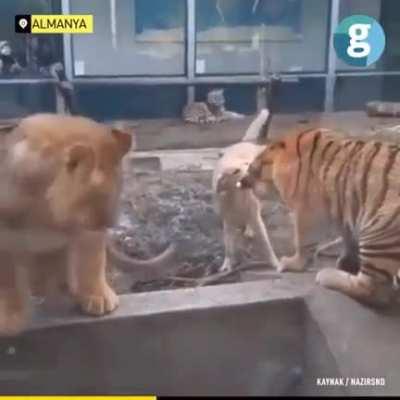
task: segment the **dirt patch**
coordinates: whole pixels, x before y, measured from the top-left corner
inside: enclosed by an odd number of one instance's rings
[[[224,249],[222,238],[222,224],[214,209],[211,187],[211,172],[203,171],[187,171],[135,173],[130,170],[126,172],[120,220],[114,231],[117,242],[123,251],[133,256],[144,259],[154,256],[167,247],[170,242],[176,243],[178,249],[179,277],[200,278],[217,272],[223,261]],[[168,279],[146,282],[135,281],[132,275],[111,268],[110,277],[117,292],[122,293],[168,289],[194,286],[193,282],[185,282]],[[274,209],[274,214],[264,218],[278,253],[286,253],[290,248],[291,228],[286,209],[282,207],[276,208],[279,203],[272,201],[266,204],[265,212],[268,216],[268,211]],[[251,240],[244,240],[241,249],[242,259],[248,261],[249,259],[260,260],[257,256]],[[222,282],[235,282],[240,280],[240,274],[234,274]]]

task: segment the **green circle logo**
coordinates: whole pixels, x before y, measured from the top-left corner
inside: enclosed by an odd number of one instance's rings
[[[368,66],[376,62],[381,56],[385,48],[386,39],[384,31],[381,25],[374,18],[364,15],[353,15],[342,20],[338,26],[334,35],[334,47],[338,57],[348,64],[353,66],[364,67]]]

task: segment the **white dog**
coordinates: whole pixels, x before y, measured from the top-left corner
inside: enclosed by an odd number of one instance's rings
[[[225,149],[215,168],[213,176],[213,189],[216,205],[216,209],[223,221],[223,234],[225,250],[225,258],[220,270],[230,271],[234,265],[237,247],[237,242],[243,234],[252,237],[256,240],[264,260],[279,271],[280,264],[271,244],[266,228],[261,216],[262,207],[260,200],[265,195],[265,190],[253,189],[237,189],[237,183],[245,174],[249,165],[266,146],[252,143],[247,141],[257,138],[261,129],[266,125],[270,114],[268,110],[263,109],[249,127],[241,142],[233,145]]]

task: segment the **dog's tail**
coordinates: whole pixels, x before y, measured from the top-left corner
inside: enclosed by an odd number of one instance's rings
[[[258,142],[259,138],[261,137],[265,139],[268,133],[269,123],[271,115],[269,110],[265,108],[261,110],[257,117],[251,123],[241,141],[244,142]]]

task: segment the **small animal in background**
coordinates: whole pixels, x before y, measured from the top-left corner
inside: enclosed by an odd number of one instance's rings
[[[10,43],[7,41],[0,41],[0,75],[15,75],[19,73],[22,69],[18,62],[14,56]]]
[[[284,257],[280,261],[285,271],[304,271],[327,226],[332,226],[339,231],[344,249],[343,254],[338,260],[336,268],[324,268],[318,272],[316,279],[320,285],[338,291],[367,304],[378,306],[384,306],[396,301],[398,297],[398,282],[400,275],[398,238],[400,231],[400,206],[398,182],[400,171],[400,146],[379,141],[346,138],[334,131],[323,129],[311,129],[295,134],[288,135],[267,145],[251,164],[247,175],[240,181],[240,187],[251,188],[263,182],[268,188],[272,184],[276,186],[282,198],[290,209],[294,210],[295,222],[295,254],[291,257]],[[332,244],[341,244],[338,238]]]
[[[236,261],[238,244],[243,235],[253,237],[257,242],[264,260],[278,270],[280,269],[278,260],[273,249],[261,215],[262,206],[260,199],[264,193],[259,191],[255,188],[244,190],[239,189],[235,186],[245,175],[250,164],[254,159],[265,147],[251,142],[239,142],[227,148],[218,162],[214,171],[212,184],[217,213],[221,216],[223,223],[223,235],[225,250],[225,258],[220,271],[231,271]],[[249,127],[243,138],[256,137],[258,133],[268,121],[269,115],[268,110],[263,109]]]
[[[62,112],[66,114],[72,115],[77,114],[76,99],[74,88],[72,82],[68,80],[66,76],[64,67],[62,63],[57,62],[49,65],[49,72],[51,76],[55,78],[55,85],[57,90],[60,95],[63,102]]]
[[[225,105],[224,89],[215,89],[208,92],[206,102],[195,102],[184,107],[183,114],[183,120],[188,123],[201,124],[211,124],[233,119],[240,119],[244,117],[244,115],[231,111],[226,110]]]
[[[400,102],[389,102],[375,101],[371,101],[366,104],[367,115],[371,117],[400,117]]]

